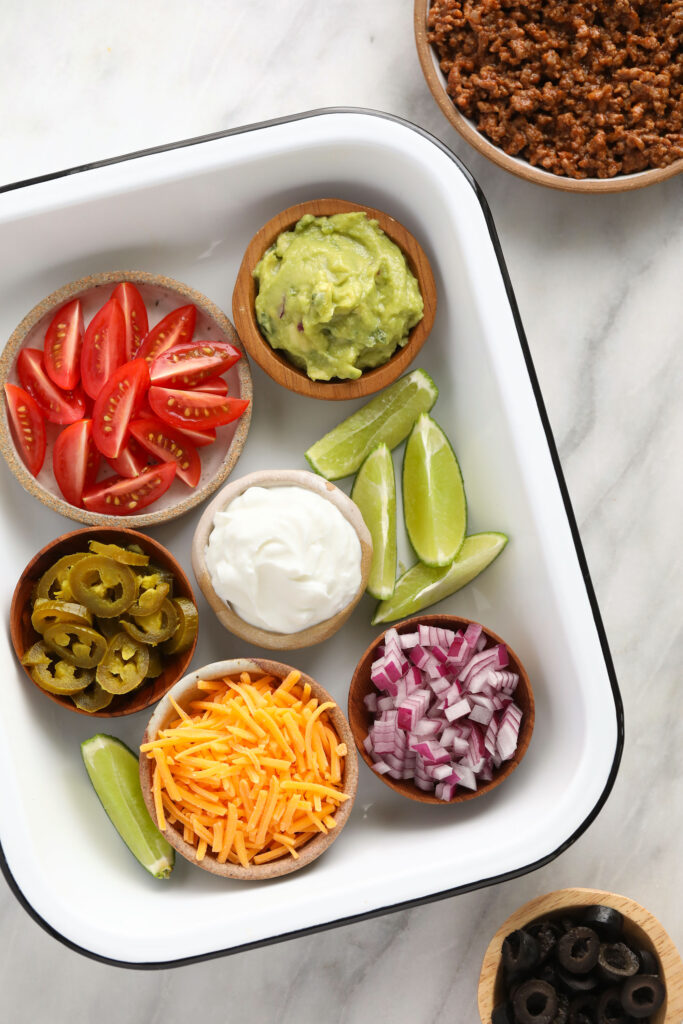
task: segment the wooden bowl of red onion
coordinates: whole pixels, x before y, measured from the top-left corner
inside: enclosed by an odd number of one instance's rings
[[[408,619],[385,631],[368,647],[356,667],[349,690],[348,718],[359,753],[368,766],[394,791],[413,800],[429,804],[462,803],[491,791],[511,775],[528,750],[535,719],[534,697],[527,674],[517,654],[494,632],[471,620],[449,615],[429,615]]]

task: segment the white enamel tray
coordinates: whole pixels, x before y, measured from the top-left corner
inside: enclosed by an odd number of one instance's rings
[[[0,836],[5,876],[27,910],[57,938],[91,956],[137,966],[159,966],[209,956],[502,880],[538,867],[560,853],[589,825],[607,797],[618,768],[623,736],[621,703],[599,615],[528,351],[488,209],[474,182],[447,149],[407,123],[373,112],[336,110],[308,114],[6,188],[0,196],[0,332],[5,339],[34,303],[61,285],[88,273],[125,268],[159,272],[193,285],[229,312],[233,283],[245,246],[256,230],[280,209],[311,197],[336,196],[383,209],[402,221],[424,246],[435,271],[439,301],[435,328],[418,359],[441,388],[433,414],[448,433],[461,461],[469,501],[471,530],[500,530],[512,538],[502,556],[481,578],[439,607],[481,621],[508,640],[526,664],[536,697],[536,729],[524,763],[504,785],[479,801],[452,807],[421,806],[394,795],[361,764],[361,784],[350,822],[336,844],[312,867],[267,884],[247,884],[215,878],[179,859],[169,882],[155,881],[141,869],[112,830],[84,772],[78,744],[98,731],[109,731],[135,747],[146,725],[146,713],[109,722],[72,714],[41,697],[14,661],[6,627],[13,584],[35,550],[75,525],[27,497],[4,464],[0,470],[2,554],[0,663],[3,687],[0,729]],[[271,467],[306,468],[302,454],[310,444],[356,406],[301,398],[280,388],[254,366],[254,415],[250,434],[234,475]],[[345,709],[348,684],[357,659],[377,631],[369,625],[374,602],[367,597],[335,638],[290,659],[325,685]],[[200,640],[192,667],[257,652],[221,629],[200,597]],[[190,571],[190,542],[200,509],[153,532]]]

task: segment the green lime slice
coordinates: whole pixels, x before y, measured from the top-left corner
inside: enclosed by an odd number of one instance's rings
[[[406,438],[420,414],[432,408],[438,396],[438,390],[431,378],[424,370],[418,369],[399,379],[337,426],[318,441],[304,454],[315,472],[330,480],[342,478],[356,472],[372,449],[382,442],[391,450]]]
[[[406,445],[403,466],[403,503],[406,528],[413,547],[421,562],[428,566],[439,567],[450,565],[460,550],[466,535],[467,507],[464,486],[458,462],[448,438],[429,415],[423,413],[416,422]]]
[[[373,558],[367,588],[368,594],[380,600],[391,597],[395,587],[397,550],[396,527],[396,490],[392,455],[386,444],[381,444],[367,456],[358,473],[350,496],[358,507],[371,535],[373,546]]]
[[[410,616],[458,591],[482,572],[500,553],[508,542],[507,535],[500,533],[492,532],[472,535],[466,538],[455,561],[445,568],[434,568],[418,563],[406,571],[398,580],[392,597],[380,603],[372,621],[373,625]]]
[[[127,746],[113,736],[98,734],[81,743],[82,756],[92,784],[110,820],[130,850],[144,868],[157,878],[168,878],[173,867],[175,856],[173,849],[159,831],[149,815],[143,799],[139,778],[138,758]]]

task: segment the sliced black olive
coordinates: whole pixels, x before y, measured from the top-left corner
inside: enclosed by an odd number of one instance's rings
[[[529,971],[540,962],[540,953],[537,941],[526,930],[516,930],[507,936],[502,945],[502,961],[506,972],[518,972]]]
[[[581,916],[581,924],[593,929],[603,942],[615,942],[620,938],[623,925],[623,916],[616,910],[611,907],[600,905],[586,907]]]
[[[547,919],[544,919],[526,927],[526,931],[535,938],[539,946],[540,962],[544,962],[553,951],[559,938],[562,934],[562,929],[555,923]]]
[[[597,971],[593,971],[586,974],[573,974],[559,967],[557,974],[558,976],[558,982],[569,994],[589,993],[595,991],[601,981]]]
[[[665,987],[659,978],[654,975],[636,975],[629,978],[623,983],[620,993],[621,1004],[625,1011],[637,1020],[644,1018],[653,1013],[662,1005],[665,995]]]
[[[637,955],[627,946],[622,942],[617,943],[602,943],[599,950],[598,961],[602,975],[610,982],[619,983],[637,973],[639,969],[639,961]]]
[[[613,987],[605,990],[600,996],[598,1003],[597,1024],[629,1024],[629,1018],[621,1003],[619,988]]]
[[[557,959],[560,966],[570,973],[579,974],[588,973],[597,965],[600,948],[599,937],[593,929],[580,925],[565,933],[560,939],[557,946]]]
[[[571,999],[569,1007],[569,1017],[568,1024],[597,1024],[598,1000],[595,995],[588,993],[575,996]]]
[[[660,975],[658,958],[648,950],[640,948],[634,950],[639,961],[639,973],[650,975]]]
[[[517,1024],[552,1024],[558,1009],[558,999],[555,989],[546,982],[532,979],[519,986],[515,993],[513,1000],[513,1007]]]
[[[569,998],[563,993],[557,993],[558,1004],[558,1008],[555,1015],[552,1019],[551,1024],[568,1024],[569,1010]]]
[[[491,1024],[515,1024],[513,1011],[509,1003],[502,1003],[494,1008],[491,1018]]]
[[[555,988],[557,988],[559,984],[558,968],[553,962],[548,962],[541,965],[534,971],[534,978],[545,981],[550,984]]]

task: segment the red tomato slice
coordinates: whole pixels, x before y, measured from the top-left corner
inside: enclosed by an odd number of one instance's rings
[[[94,512],[115,515],[134,515],[155,501],[168,490],[176,474],[176,463],[169,462],[153,466],[136,478],[110,477],[102,481],[83,494],[84,507]]]
[[[57,386],[65,390],[73,390],[80,380],[80,357],[84,331],[81,303],[79,299],[74,299],[61,308],[55,315],[46,332],[44,346],[44,364],[48,375]]]
[[[149,403],[154,413],[165,422],[182,429],[188,426],[202,429],[219,426],[237,419],[249,405],[249,401],[216,395],[196,390],[175,390],[152,386],[148,394]]]
[[[208,379],[223,373],[237,362],[241,356],[241,352],[234,346],[228,343],[205,341],[197,341],[189,344],[175,345],[157,357],[150,369],[151,382],[164,386],[177,387],[195,386]]]
[[[178,344],[191,342],[195,326],[197,313],[195,305],[186,305],[175,310],[170,313],[151,329],[143,340],[136,354],[138,358],[144,358],[150,367],[162,352]]]
[[[6,401],[10,424],[15,443],[26,466],[33,475],[37,476],[43,464],[46,447],[45,423],[41,412],[37,404],[25,390],[12,384],[5,384]]]
[[[25,348],[20,351],[17,361],[17,372],[22,386],[35,400],[46,419],[50,422],[60,424],[69,424],[81,419],[85,413],[84,397],[80,389],[73,391],[64,391],[55,384],[47,374],[42,350]]]
[[[118,301],[124,315],[125,331],[125,358],[129,361],[133,359],[149,329],[147,312],[143,298],[136,286],[129,282],[123,282],[114,289],[112,298]]]
[[[198,483],[201,475],[201,464],[199,456],[193,445],[177,431],[155,417],[133,421],[129,429],[134,438],[155,457],[164,462],[175,462],[177,466],[177,476],[194,489]]]
[[[124,314],[117,300],[111,298],[93,318],[85,332],[81,354],[81,373],[83,388],[90,397],[96,399],[104,385],[109,381],[112,375],[125,360],[125,327]]]
[[[175,429],[184,437],[192,443],[196,447],[203,447],[212,444],[216,439],[216,429],[210,428],[205,431],[188,427],[181,429],[177,427]],[[152,416],[154,415],[150,409],[149,415]]]
[[[108,458],[107,462],[116,473],[123,477],[134,478],[138,476],[147,468],[149,460],[148,453],[137,442],[134,438],[129,436],[117,458]]]
[[[214,377],[204,381],[197,385],[192,387],[192,390],[204,392],[218,395],[227,396],[229,392],[227,381],[222,377]],[[175,385],[183,390],[186,390],[185,385]]]
[[[66,501],[75,506],[83,507],[82,495],[85,489],[93,483],[99,466],[100,456],[94,444],[92,433],[92,420],[85,419],[72,424],[61,431],[55,442],[52,455],[53,472],[57,483]]]
[[[102,454],[108,458],[118,458],[126,440],[128,424],[149,383],[147,365],[143,359],[137,359],[120,366],[102,389],[95,403],[93,414],[93,434],[95,443]]]

